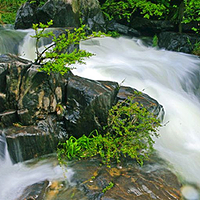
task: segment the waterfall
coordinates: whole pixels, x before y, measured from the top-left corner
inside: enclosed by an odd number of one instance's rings
[[[47,159],[43,159],[43,160],[32,164],[31,161],[26,162],[22,163],[13,164],[10,158],[7,148],[6,139],[4,135],[0,135],[0,189],[1,187],[0,194],[0,200],[15,200],[22,195],[24,191],[27,187],[40,182],[48,180],[49,181],[66,179],[67,176],[67,180],[70,184],[71,181],[70,181],[74,173],[71,168],[67,169],[65,175],[63,169],[58,165],[56,160]]]
[[[200,101],[199,103],[200,96],[199,92],[200,86],[199,78],[200,74],[200,60],[195,56],[182,53],[167,51],[163,49],[159,50],[155,48],[144,46],[139,39],[121,37],[117,39],[105,37],[87,40],[82,42],[80,47],[95,54],[93,57],[86,60],[86,65],[76,65],[73,73],[80,76],[96,80],[106,80],[115,81],[126,86],[130,86],[146,93],[157,100],[164,106],[165,112],[165,119],[159,133],[160,137],[155,139],[155,147],[161,157],[168,161],[175,171],[182,176],[185,180],[199,185],[200,183],[200,132]],[[35,50],[29,46],[29,54],[33,55]],[[26,41],[22,46],[30,45]],[[29,59],[33,59],[33,57],[26,56]]]
[[[165,119],[159,133],[160,137],[156,139],[155,147],[161,157],[167,160],[177,173],[181,175],[186,181],[200,185],[200,106],[198,94],[199,88],[199,84],[200,60],[194,56],[181,53],[166,51],[144,46],[140,40],[125,38],[121,37],[117,39],[109,38],[98,38],[81,42],[81,47],[97,55],[87,60],[85,66],[77,65],[73,72],[78,75],[92,79],[99,80],[107,80],[116,81],[126,86],[130,86],[146,93],[157,100],[164,106],[165,112]]]
[[[9,29],[5,29],[2,27],[0,27],[0,53],[3,54],[8,53],[12,53],[17,55],[19,53],[18,50],[19,45],[23,42],[23,40],[24,36],[28,33],[25,31],[17,31]]]
[[[1,134],[0,135],[0,165],[8,166],[8,167],[12,166],[12,162],[10,157],[9,154],[7,147],[6,139],[3,133]]]
[[[96,38],[81,42],[81,49],[85,49],[95,54],[92,58],[86,60],[86,65],[76,65],[73,73],[84,77],[96,80],[105,80],[116,81],[121,85],[130,86],[146,93],[157,100],[160,104],[164,106],[165,112],[165,116],[162,127],[159,132],[159,138],[155,138],[155,147],[161,157],[165,159],[176,173],[182,176],[184,180],[195,184],[200,185],[200,94],[200,85],[199,81],[200,71],[200,60],[198,57],[182,53],[172,52],[144,46],[139,39],[121,37],[116,39],[104,37],[106,38]],[[27,174],[33,173],[33,177],[39,176],[39,179],[49,178],[50,176],[55,177],[52,173],[52,166],[46,165],[38,166],[32,171],[23,164],[21,163],[5,168],[5,173],[0,172],[1,188],[10,187],[10,191],[14,188],[20,189],[18,179],[23,179],[27,178]],[[28,59],[34,59],[35,50],[33,44],[28,39],[28,34],[23,43],[19,48],[19,54]],[[6,149],[3,146],[3,138],[0,141],[0,149]],[[16,186],[8,183],[13,183],[10,177],[14,178]],[[4,154],[0,154],[0,159],[4,159]],[[1,196],[4,191],[0,191]],[[3,198],[11,200],[12,198]],[[29,53],[24,55],[23,52]]]

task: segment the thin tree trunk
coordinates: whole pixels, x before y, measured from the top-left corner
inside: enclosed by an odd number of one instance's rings
[[[184,14],[185,4],[184,6],[184,1],[181,1],[178,13],[178,21],[179,33],[182,33],[182,22]]]

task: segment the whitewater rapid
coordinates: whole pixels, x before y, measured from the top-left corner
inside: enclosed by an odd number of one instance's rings
[[[165,112],[165,117],[163,122],[164,126],[159,131],[160,137],[156,140],[155,147],[161,157],[168,161],[175,171],[183,177],[186,181],[198,184],[200,184],[200,105],[198,96],[200,59],[194,56],[186,54],[162,50],[144,46],[140,40],[121,37],[117,39],[107,38],[98,38],[82,42],[81,48],[96,54],[91,58],[86,60],[86,65],[77,65],[73,73],[77,75],[96,80],[107,80],[116,81],[126,86],[130,86],[146,93],[157,100],[160,104],[164,106]]]

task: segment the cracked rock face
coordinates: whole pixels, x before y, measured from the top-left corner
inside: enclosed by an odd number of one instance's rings
[[[59,121],[63,121],[65,123],[65,127],[68,133],[72,133],[78,136],[85,134],[87,135],[95,129],[101,130],[104,125],[106,125],[108,112],[117,101],[121,101],[134,94],[136,90],[132,88],[123,86],[119,87],[118,83],[107,81],[96,81],[76,76],[71,73],[63,76],[59,74],[54,74],[48,75],[37,70],[39,66],[34,65],[27,61],[12,55],[0,56],[0,81],[1,85],[0,92],[0,124],[2,127],[12,125],[12,123],[18,122],[24,125],[38,124],[38,121],[46,119],[48,115],[54,114]],[[163,108],[157,101],[142,92],[140,96],[136,96],[134,100],[142,104],[150,111],[162,119],[164,114]]]

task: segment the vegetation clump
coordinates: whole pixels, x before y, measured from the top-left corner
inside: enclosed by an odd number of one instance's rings
[[[194,48],[192,52],[194,55],[200,56],[200,42],[197,42],[194,46]]]
[[[135,16],[142,16],[147,19],[160,19],[174,21],[172,22],[176,23],[179,29],[179,32],[182,32],[182,23],[199,22],[200,20],[200,1],[194,0],[180,0],[176,1],[166,0],[153,0],[155,1],[149,0],[107,0],[103,3],[102,8],[102,10],[104,14],[109,20],[113,19],[120,20],[125,20],[128,22]],[[199,31],[200,26],[191,28],[196,32]]]
[[[75,138],[74,136],[70,136],[68,140],[59,144],[57,154],[58,152],[58,158],[61,163],[65,163],[67,160],[78,159],[82,159],[95,156],[100,156],[104,165],[111,166],[111,161],[115,161],[120,164],[122,157],[130,156],[131,158],[136,159],[137,162],[142,165],[145,159],[147,159],[153,150],[153,146],[154,142],[153,137],[158,137],[157,129],[161,126],[159,120],[142,105],[136,102],[133,102],[134,96],[133,96],[113,106],[108,115],[108,122],[106,128],[105,126],[103,134],[99,134],[96,130],[92,132],[89,136],[84,135],[79,138]]]
[[[52,20],[45,24],[41,23],[37,24],[33,24],[33,28],[35,31],[35,35],[31,37],[36,38],[36,58],[34,63],[42,66],[38,69],[47,73],[47,74],[54,73],[59,73],[63,75],[74,68],[70,66],[76,63],[80,63],[80,64],[84,63],[84,59],[95,55],[84,50],[79,49],[75,46],[80,43],[81,40],[85,40],[94,37],[99,37],[105,34],[98,32],[94,32],[90,35],[86,35],[86,31],[85,30],[87,26],[83,25],[79,28],[75,28],[71,31],[67,29],[57,37],[52,31],[45,31],[53,24]],[[39,51],[39,41],[44,38],[52,38],[52,42],[49,46],[45,47],[43,51]],[[72,51],[69,51],[70,47],[74,47]]]

